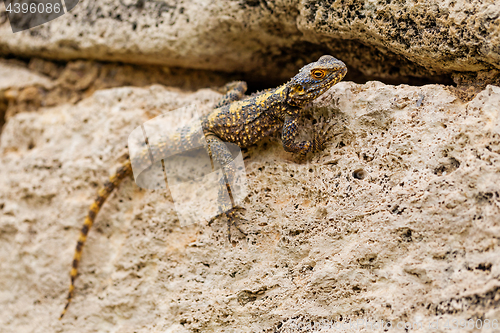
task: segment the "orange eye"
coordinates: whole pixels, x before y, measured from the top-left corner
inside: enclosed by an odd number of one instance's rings
[[[321,70],[316,69],[311,72],[312,76],[316,79],[322,79],[325,75],[326,73],[325,72]]]

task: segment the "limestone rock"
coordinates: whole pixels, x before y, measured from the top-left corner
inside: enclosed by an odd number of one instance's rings
[[[21,55],[25,57],[40,57],[63,60],[88,59],[162,65],[233,72],[245,72],[248,76],[280,81],[286,79],[304,64],[328,52],[345,61],[353,74],[399,81],[413,77],[427,77],[457,72],[498,70],[500,66],[500,4],[496,1],[409,1],[405,2],[389,1],[327,0],[261,1],[252,0],[232,1],[168,1],[82,0],[71,12],[51,22],[24,32],[13,34],[6,20],[0,28],[0,54]]]
[[[298,325],[311,325],[317,322],[350,324],[358,320],[430,324],[439,318],[442,332],[444,319],[500,319],[500,187],[500,87],[490,85],[466,104],[444,85],[393,86],[371,81],[363,85],[341,81],[308,109],[304,118],[304,137],[328,118],[336,123],[329,133],[336,133],[325,150],[302,158],[285,152],[278,138],[267,139],[244,153],[251,192],[245,202],[247,222],[240,225],[249,235],[245,238],[233,230],[234,243],[228,244],[225,221],[181,227],[170,196],[166,191],[147,191],[137,188],[131,179],[124,181],[103,207],[84,249],[74,301],[62,322],[57,320],[67,293],[70,265],[78,233],[87,209],[99,187],[121,159],[129,132],[149,118],[196,101],[205,112],[221,95],[209,90],[187,93],[157,85],[142,88],[126,87],[100,90],[76,104],[64,104],[16,114],[7,120],[1,135],[0,158],[0,326],[3,332],[259,332],[300,332]]]
[[[4,62],[0,62],[0,91],[4,91],[8,89],[24,89],[22,88],[38,85],[47,88],[51,87],[51,83],[49,79],[43,76],[28,70],[20,66],[18,66]]]
[[[78,60],[62,64],[36,58],[32,58],[28,64],[14,60],[0,60],[0,132],[4,120],[19,112],[34,111],[41,107],[53,106],[69,102],[73,104],[101,89],[131,85],[138,87],[159,83],[188,90],[194,90],[204,87],[215,87],[224,85],[231,76],[205,71],[154,66],[141,66],[117,64]]]

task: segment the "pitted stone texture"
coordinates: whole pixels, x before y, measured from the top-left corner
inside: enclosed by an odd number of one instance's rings
[[[498,1],[405,1],[314,0],[268,1],[251,0],[233,1],[167,1],[83,0],[70,13],[46,24],[17,34],[12,34],[7,21],[0,28],[0,53],[68,60],[77,58],[152,64],[245,73],[250,77],[266,78],[270,80],[282,80],[287,78],[303,65],[328,52],[345,61],[350,69],[365,76],[396,80],[405,77],[421,77],[467,71],[487,71],[500,68],[500,6]]]
[[[347,0],[324,1],[320,0],[301,1],[298,22],[299,28],[309,40],[319,43],[328,42],[328,38],[339,38],[358,41],[362,44],[374,47],[382,52],[389,51],[425,68],[436,72],[457,71],[475,71],[492,68],[500,68],[500,3],[496,1],[399,1],[369,1]],[[372,66],[384,66],[384,64],[372,64]]]
[[[208,109],[220,95],[205,89],[190,95],[158,86],[147,88],[117,88],[99,91],[75,105],[64,105],[16,115],[7,121],[1,138],[0,181],[0,326],[3,332],[260,332],[292,332],[298,319],[304,322],[351,320],[422,321],[425,325],[436,319],[499,319],[500,261],[500,115],[500,87],[489,86],[468,103],[461,102],[443,86],[392,86],[373,81],[362,85],[342,81],[311,107],[304,122],[306,130],[321,116],[337,121],[332,133],[338,133],[324,151],[302,158],[284,152],[279,140],[271,139],[249,149],[245,160],[251,193],[244,203],[247,221],[239,226],[250,235],[228,245],[225,221],[215,221],[211,227],[204,225],[180,226],[170,197],[167,192],[139,190],[131,180],[125,180],[102,208],[84,251],[74,300],[63,322],[57,320],[66,296],[71,259],[84,215],[98,188],[118,161],[130,131],[151,116],[195,101]]]

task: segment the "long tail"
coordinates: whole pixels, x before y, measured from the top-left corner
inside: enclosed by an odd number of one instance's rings
[[[109,179],[99,191],[97,197],[90,207],[79,236],[72,264],[72,268],[70,273],[71,281],[66,305],[60,316],[59,320],[61,320],[66,312],[74,295],[74,283],[77,276],[77,271],[78,265],[81,259],[82,251],[88,233],[93,224],[98,213],[103,204],[111,193],[119,184],[122,180],[132,172],[131,163],[129,158],[124,162]]]

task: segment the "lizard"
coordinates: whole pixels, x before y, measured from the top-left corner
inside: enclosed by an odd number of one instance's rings
[[[265,90],[243,98],[247,87],[245,82],[241,81],[232,82],[224,87],[225,95],[215,106],[212,112],[200,119],[204,139],[206,140],[208,153],[221,165],[228,165],[233,157],[223,142],[233,143],[242,148],[246,148],[281,130],[282,145],[285,151],[294,153],[303,154],[321,149],[326,140],[324,136],[314,135],[312,140],[296,142],[295,139],[298,133],[298,122],[303,108],[341,80],[347,74],[347,67],[343,62],[329,55],[324,55],[317,60],[302,67],[298,73],[287,82],[279,87]],[[71,280],[66,304],[59,318],[62,319],[73,299],[78,266],[81,259],[84,243],[99,211],[105,201],[122,180],[132,174],[132,166],[150,163],[149,154],[144,153],[134,158],[133,163],[127,155],[126,160],[104,184],[89,209],[79,236],[74,254],[70,276]],[[194,146],[198,136],[194,136],[193,129],[188,126],[180,131],[169,143],[167,147],[157,147],[159,151],[187,150]],[[241,218],[227,197],[219,201],[219,216],[226,215],[228,223],[228,238],[231,224],[243,233],[236,223]],[[226,185],[231,172],[227,171],[224,175]]]

